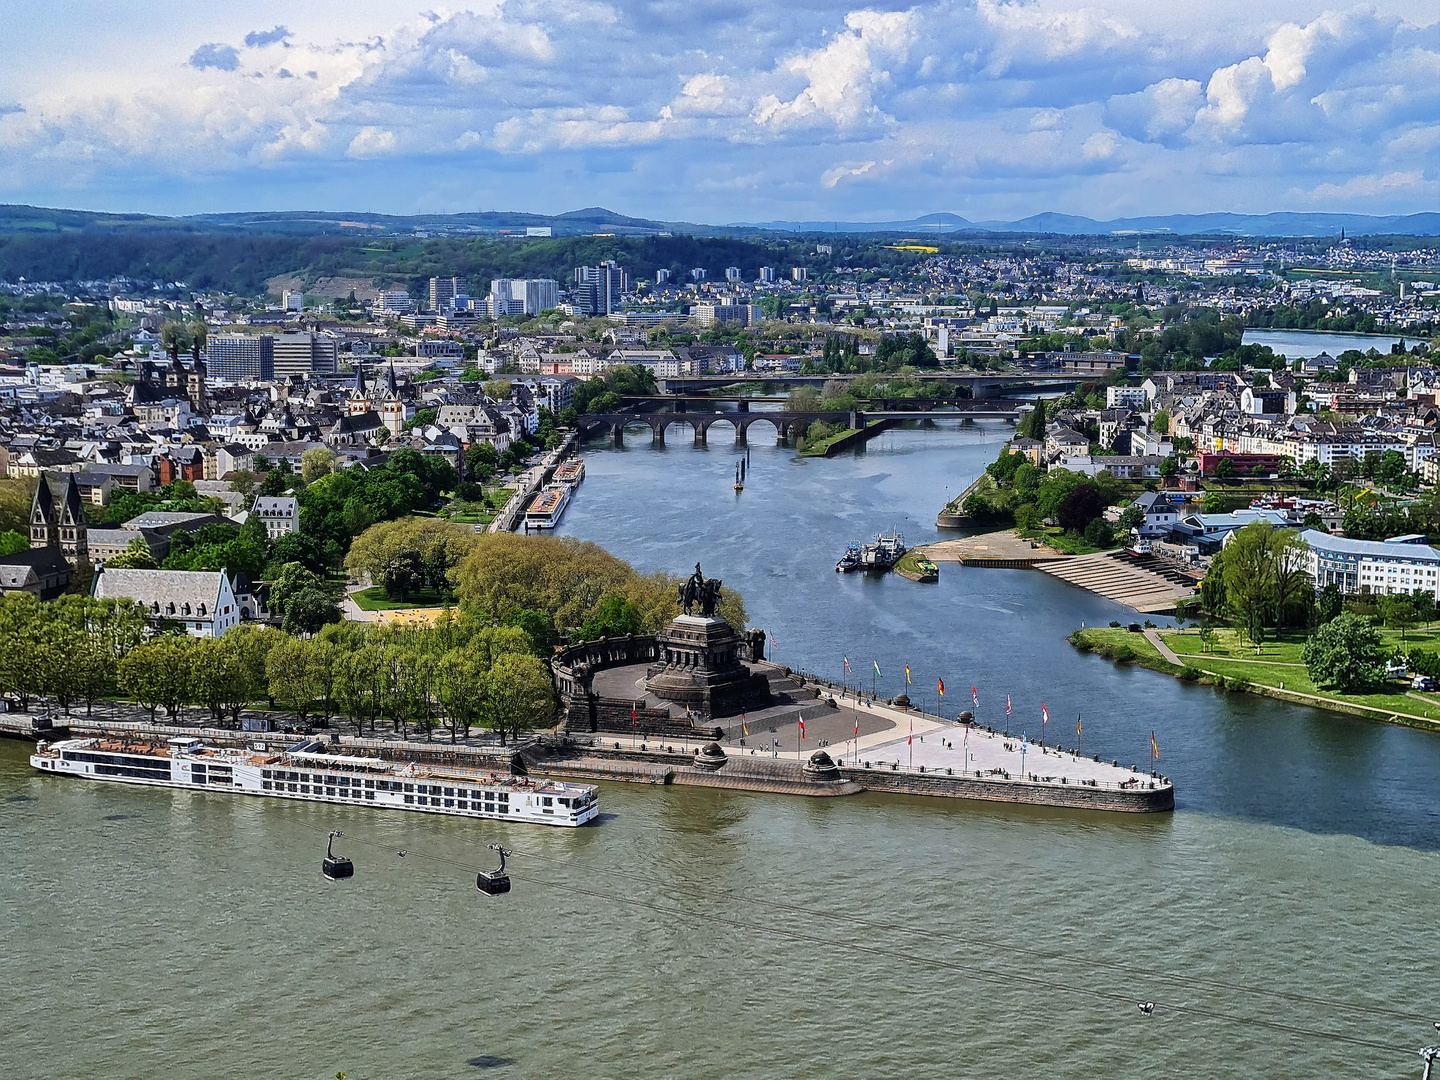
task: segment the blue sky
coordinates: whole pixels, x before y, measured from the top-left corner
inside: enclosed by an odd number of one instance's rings
[[[1355,8],[1282,0],[1161,3],[1150,0],[925,0],[904,6],[795,0],[510,0],[450,9],[363,0],[305,4],[6,0],[6,63],[0,66],[0,201],[166,213],[253,209],[326,209],[400,213],[508,209],[553,213],[597,204],[638,216],[710,222],[807,218],[885,220],[945,209],[980,221],[1052,210],[1098,217],[1155,213],[1302,210],[1396,213],[1440,209],[1440,10],[1433,0],[1402,0]]]

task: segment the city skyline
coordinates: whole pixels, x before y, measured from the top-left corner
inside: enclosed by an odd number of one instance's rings
[[[652,4],[501,3],[448,12],[361,1],[338,14],[267,3],[199,12],[165,0],[118,12],[88,1],[62,12],[20,0],[12,28],[15,59],[0,76],[0,201],[159,213],[308,209],[411,213],[500,209],[552,214],[598,204],[632,216],[714,223],[792,219],[892,220],[945,210],[979,221],[1053,212],[1101,218],[1155,214],[1302,211],[1396,214],[1430,210],[1440,201],[1440,23],[1432,5],[1400,0],[1348,11],[1286,1],[1259,11],[1229,0],[1164,14],[1137,0],[1073,3],[926,2],[905,6],[818,3],[783,9],[740,2],[718,9]]]

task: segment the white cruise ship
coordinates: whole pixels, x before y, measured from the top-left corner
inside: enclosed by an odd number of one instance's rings
[[[210,747],[193,737],[176,737],[164,742],[128,742],[110,739],[74,739],[39,745],[30,765],[43,772],[100,781],[212,791],[537,824],[576,827],[592,820],[598,815],[598,792],[596,786],[494,774],[456,768],[394,763],[374,758],[317,752],[323,744],[311,740],[279,752]]]
[[[526,512],[524,519],[524,529],[545,529],[554,528],[558,523],[571,497],[571,489],[563,484],[552,484],[542,490]]]

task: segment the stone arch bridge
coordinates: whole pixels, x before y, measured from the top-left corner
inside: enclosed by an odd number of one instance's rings
[[[667,428],[678,424],[691,429],[695,446],[707,445],[709,430],[717,424],[733,430],[735,446],[747,446],[749,428],[757,423],[768,425],[774,430],[777,442],[782,444],[788,441],[791,429],[797,422],[841,423],[852,429],[862,428],[866,421],[865,414],[841,411],[820,412],[712,413],[686,412],[632,412],[582,415],[577,423],[582,438],[602,429],[609,431],[613,446],[624,446],[624,429],[630,425],[644,425],[650,427],[652,445],[665,445]]]

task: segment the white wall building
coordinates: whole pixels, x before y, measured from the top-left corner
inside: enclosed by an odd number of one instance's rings
[[[92,594],[98,599],[122,598],[134,600],[145,610],[152,623],[178,622],[192,637],[218,637],[241,621],[239,606],[227,575],[224,571],[192,571],[101,568],[95,575]]]
[[[252,512],[264,521],[268,537],[272,540],[299,530],[298,501],[294,496],[280,496],[274,497],[258,496]]]
[[[1440,600],[1440,551],[1422,543],[1410,542],[1412,538],[1404,537],[1381,541],[1366,541],[1338,537],[1316,530],[1306,530],[1300,535],[1309,546],[1307,569],[1316,589],[1334,583],[1345,593],[1407,594],[1416,589],[1423,589]]]

